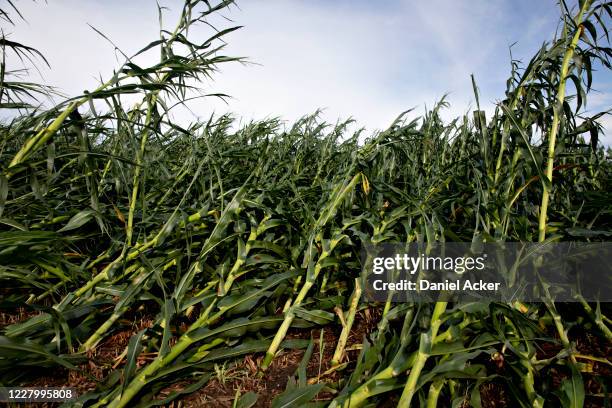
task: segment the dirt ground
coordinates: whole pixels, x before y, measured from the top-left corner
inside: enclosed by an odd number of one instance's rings
[[[185,407],[222,408],[231,407],[237,393],[255,392],[259,396],[255,407],[269,407],[274,398],[285,390],[289,378],[293,376],[304,354],[304,350],[285,350],[280,353],[263,376],[259,369],[263,358],[263,353],[247,355],[237,362],[216,366],[216,375],[200,389],[171,403],[169,407],[174,408]],[[40,377],[28,385],[33,386],[66,386],[75,388],[79,395],[96,388],[96,380],[102,380],[114,369],[124,364],[123,352],[133,334],[152,325],[152,319],[140,315],[132,326],[116,333],[106,339],[89,355],[90,361],[81,367],[83,374],[61,368],[48,372],[42,372]],[[344,373],[331,370],[331,361],[340,331],[338,328],[290,330],[286,339],[314,339],[315,345],[312,356],[307,367],[307,373],[310,383],[324,382],[328,384],[336,384]],[[347,343],[345,361],[347,365],[344,369],[350,373],[359,354],[358,346],[362,344],[364,337],[375,329],[381,311],[374,309],[366,309],[358,313]],[[587,333],[578,331],[572,334],[578,354],[607,358],[612,357],[612,345],[603,343],[596,337]],[[480,389],[483,408],[504,408],[512,406],[507,387],[501,380],[483,384]],[[600,378],[612,379],[612,371],[609,365],[592,361],[581,361],[579,356],[578,361],[589,364],[590,371],[583,374],[587,393],[600,394],[605,392]],[[548,376],[554,388],[570,375],[563,368],[553,367],[542,373]],[[560,349],[556,343],[538,343],[538,359],[549,358],[555,355]],[[12,315],[0,313],[0,327],[31,317],[29,313],[20,311]],[[188,382],[178,382],[160,391],[156,398],[163,399],[171,392],[189,386]],[[602,398],[586,398],[585,407],[604,407]],[[156,356],[153,352],[149,355],[144,353],[139,356],[137,364],[141,367]],[[325,390],[316,397],[321,401],[329,401],[334,398],[334,393]],[[60,404],[46,403],[42,404],[23,404],[19,407],[54,407]],[[394,407],[397,401],[390,399],[380,407]],[[503,375],[503,362],[489,362],[497,366],[499,373]],[[323,329],[323,354],[319,341]],[[467,401],[462,408],[470,407]],[[441,399],[440,404],[446,403]]]

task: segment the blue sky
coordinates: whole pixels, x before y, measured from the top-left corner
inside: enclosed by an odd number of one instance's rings
[[[191,111],[204,119],[212,113],[234,112],[245,120],[279,116],[289,123],[303,115],[324,107],[323,117],[331,122],[352,117],[369,131],[386,128],[401,111],[416,107],[415,115],[422,113],[425,105],[431,106],[447,92],[451,107],[444,112],[446,119],[463,114],[474,107],[470,74],[474,74],[481,92],[481,104],[491,113],[495,102],[502,98],[510,67],[509,45],[516,43],[512,48],[513,56],[526,64],[543,42],[552,38],[558,23],[559,7],[554,0],[472,0],[468,1],[446,0],[414,1],[402,0],[373,1],[357,0],[244,0],[224,14],[244,28],[228,36],[227,54],[247,57],[255,64],[222,66],[214,81],[205,85],[210,92],[224,92],[234,97],[226,103],[212,99],[194,103]],[[150,0],[51,0],[47,3],[21,0],[17,3],[28,21],[11,29],[15,37],[43,51],[52,65],[52,70],[43,70],[44,79],[72,95],[94,87],[99,76],[108,78],[117,64],[112,47],[89,27],[88,22],[102,31],[129,55],[157,37],[157,19],[155,3]],[[612,108],[612,76],[596,75],[595,88],[602,92],[593,95],[588,109],[594,111]],[[180,7],[181,1],[159,1],[176,12]],[[612,121],[606,118],[605,125],[612,132]],[[612,144],[612,133],[605,137],[607,145]],[[173,24],[172,13],[165,20]]]

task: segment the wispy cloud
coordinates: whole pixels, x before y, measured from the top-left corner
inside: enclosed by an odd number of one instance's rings
[[[193,104],[193,112],[207,118],[213,110],[218,113],[230,111],[245,119],[278,116],[290,121],[324,107],[324,118],[332,122],[340,118],[352,117],[369,130],[385,128],[401,112],[414,106],[420,114],[424,105],[431,106],[448,92],[451,107],[445,114],[446,118],[467,112],[474,103],[470,74],[475,74],[480,89],[482,106],[491,113],[496,101],[502,98],[510,65],[509,46],[516,41],[512,49],[514,57],[527,61],[545,40],[550,39],[557,24],[558,7],[554,1],[470,1],[436,0],[425,2],[402,0],[374,2],[362,1],[251,0],[241,2],[226,15],[244,28],[228,36],[227,54],[248,57],[255,65],[225,65],[205,91],[224,92],[234,97],[225,103],[211,98]],[[26,2],[19,3],[30,25],[14,29],[20,38],[45,52],[54,69],[45,73],[47,79],[71,94],[94,87],[94,78],[100,73],[108,77],[116,65],[112,47],[85,24],[89,23],[101,30],[127,52],[134,52],[157,36],[157,10],[149,0],[111,1],[56,0],[47,4]],[[599,102],[590,104],[600,106],[611,101],[599,97]],[[178,8],[178,2],[167,2],[170,7]]]

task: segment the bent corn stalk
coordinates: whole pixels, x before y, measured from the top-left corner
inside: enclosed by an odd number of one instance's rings
[[[538,226],[539,236],[539,241],[542,242],[546,239],[547,214],[550,196],[550,190],[552,186],[556,141],[560,126],[560,122],[565,98],[567,78],[569,74],[569,68],[573,58],[574,53],[584,29],[582,24],[584,15],[589,8],[592,0],[584,0],[580,9],[574,19],[577,28],[575,33],[567,47],[563,60],[560,72],[559,83],[556,95],[556,103],[553,110],[553,118],[549,135],[548,136],[548,146],[546,174],[549,184],[543,182],[543,191],[540,209]],[[565,31],[569,28],[566,23]]]
[[[344,200],[361,180],[361,172],[352,178],[345,186],[338,188],[328,204],[322,212],[312,231],[308,248],[306,254],[306,263],[308,266],[306,280],[294,301],[290,304],[285,312],[285,317],[270,346],[261,365],[260,369],[264,371],[269,367],[285,336],[295,317],[294,309],[300,306],[302,302],[306,297],[310,289],[314,284],[322,268],[322,261],[329,257],[334,247],[345,237],[343,236],[335,240],[332,238],[329,250],[323,249],[316,263],[312,267],[311,258],[315,250],[314,246],[316,242],[320,242],[320,231],[335,214],[338,208]]]

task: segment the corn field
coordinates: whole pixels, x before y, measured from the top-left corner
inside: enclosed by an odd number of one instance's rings
[[[477,80],[472,77],[476,111],[448,122],[440,117],[448,104],[444,98],[421,116],[412,111],[402,113],[386,130],[369,135],[351,131],[352,120],[329,125],[316,112],[287,127],[277,118],[240,125],[232,115],[211,116],[208,121],[188,124],[174,122],[171,113],[194,97],[224,97],[204,90],[206,81],[240,58],[224,55],[223,37],[239,27],[211,28],[209,39],[192,36],[190,29],[235,6],[232,1],[185,0],[179,21],[160,28],[160,36],[88,91],[46,108],[38,102],[57,92],[48,85],[26,82],[9,58],[45,65],[46,60],[37,50],[2,36],[0,103],[4,118],[0,126],[0,386],[63,386],[76,388],[78,397],[63,406],[88,407],[209,406],[338,407],[571,407],[612,405],[612,337],[609,305],[577,299],[575,303],[502,303],[496,302],[374,303],[362,297],[360,251],[364,244],[427,242],[505,242],[607,241],[612,235],[612,166],[610,149],[600,143],[604,113],[583,115],[583,109],[594,88],[593,71],[611,69],[608,33],[612,2],[584,0],[563,6],[558,32],[527,63],[512,60],[506,87],[492,116],[481,110]],[[18,8],[4,1],[0,13],[4,27],[22,23]],[[148,67],[135,64],[139,54],[157,52],[159,62]]]

